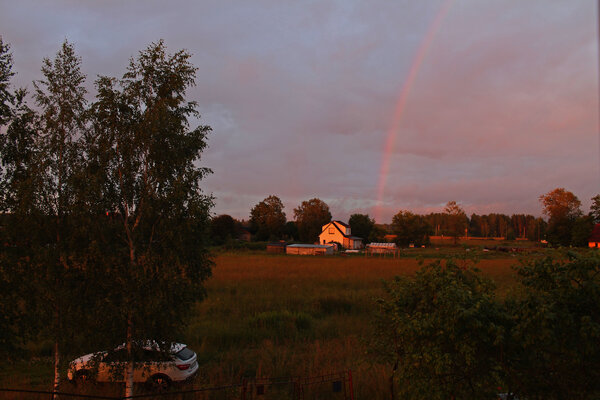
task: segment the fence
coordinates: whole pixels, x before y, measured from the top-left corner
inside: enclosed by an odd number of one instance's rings
[[[204,387],[182,390],[173,390],[160,393],[152,393],[140,394],[128,397],[100,395],[96,394],[17,389],[0,389],[0,395],[2,399],[49,400],[132,400],[136,399],[145,400],[300,400],[317,400],[321,399],[342,400],[354,400],[352,373],[348,370],[329,374],[307,377],[275,378],[245,378],[239,383],[222,386]]]

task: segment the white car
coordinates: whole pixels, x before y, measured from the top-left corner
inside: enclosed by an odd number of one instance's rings
[[[161,352],[156,342],[145,342],[136,353],[136,360],[134,364],[134,375],[133,379],[135,383],[148,383],[158,389],[166,389],[174,382],[179,382],[187,380],[197,372],[198,366],[196,353],[181,343],[174,343],[168,352]],[[123,344],[110,353],[106,351],[87,354],[72,361],[69,366],[68,373],[69,380],[74,381],[96,380],[98,382],[124,382],[126,373],[127,347]]]

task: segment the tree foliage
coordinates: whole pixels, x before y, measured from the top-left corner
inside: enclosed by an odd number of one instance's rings
[[[284,237],[288,240],[298,240],[299,237],[297,224],[293,221],[287,221],[284,228]]]
[[[14,210],[19,207],[20,196],[12,193],[26,189],[23,176],[28,174],[27,168],[32,164],[26,160],[32,158],[32,147],[28,135],[22,136],[12,120],[15,113],[14,104],[15,95],[10,84],[10,78],[14,76],[10,46],[4,43],[0,35],[0,134],[0,164],[0,242],[5,247],[0,254],[0,356],[7,358],[15,351],[16,343],[25,336],[17,324],[24,311],[18,306],[23,275],[18,261],[25,258],[14,239],[18,237],[17,229],[23,227],[14,216]],[[6,134],[2,132],[10,122]]]
[[[298,229],[300,240],[307,243],[312,243],[317,241],[322,229],[322,226],[330,222],[332,217],[327,204],[318,198],[314,198],[303,202],[298,207],[294,209],[294,213]]]
[[[431,232],[431,228],[424,217],[413,213],[409,211],[401,210],[393,217],[392,224],[392,233],[397,236],[396,241],[397,245],[405,246],[411,243],[419,247],[429,243],[429,236]]]
[[[26,163],[33,162],[28,171],[36,177],[31,180],[29,176],[22,176],[31,186],[17,195],[28,203],[30,208],[22,215],[28,220],[28,227],[34,231],[46,232],[45,236],[31,237],[29,272],[31,276],[32,295],[38,300],[35,304],[35,311],[40,317],[39,322],[45,326],[42,333],[54,343],[54,387],[58,389],[63,352],[66,356],[80,319],[84,318],[84,306],[89,298],[84,295],[85,287],[83,273],[85,262],[79,235],[83,224],[79,217],[83,212],[77,209],[77,180],[82,168],[81,142],[86,126],[85,76],[81,70],[81,60],[75,53],[74,46],[65,40],[54,59],[44,58],[41,70],[43,79],[34,82],[35,92],[34,97],[41,114],[35,120],[35,130],[32,135],[28,133],[27,117],[29,112],[23,111],[21,120],[25,125],[15,126],[24,135],[33,140],[27,144],[33,147],[33,159],[26,158]]]
[[[580,209],[581,203],[577,197],[573,193],[568,191],[563,188],[557,188],[543,195],[541,195],[539,199],[543,207],[543,213],[552,220],[573,219],[581,215],[581,211]]]
[[[375,224],[374,219],[370,218],[368,214],[352,214],[349,219],[348,224],[351,229],[352,235],[357,236],[363,238],[363,242],[368,242],[371,232]]]
[[[450,234],[454,239],[454,243],[457,245],[458,239],[461,235],[465,233],[465,229],[467,226],[468,220],[464,211],[455,201],[449,201],[446,205],[444,209],[444,213],[448,219]]]
[[[393,365],[393,373],[399,398],[414,399],[428,399],[493,398],[499,382],[498,363],[504,332],[503,328],[505,316],[494,297],[494,284],[481,277],[477,270],[467,264],[462,265],[450,259],[444,266],[439,260],[420,269],[414,277],[398,277],[386,286],[386,297],[379,301],[380,312],[378,322],[378,343],[381,354]]]
[[[581,203],[577,197],[573,193],[568,191],[563,188],[557,188],[539,197],[539,199],[543,207],[543,213],[549,217],[547,236],[549,243],[566,246],[573,243],[573,230],[576,220],[583,215],[580,208]]]
[[[110,303],[107,307],[116,316],[112,320],[114,332],[128,344],[128,353],[132,354],[134,345],[140,340],[151,338],[164,342],[171,342],[184,326],[189,306],[204,296],[203,282],[210,274],[210,262],[206,248],[212,197],[202,194],[200,182],[210,170],[197,166],[211,128],[205,125],[189,129],[189,119],[199,117],[195,103],[185,99],[187,89],[194,85],[196,69],[189,61],[190,55],[184,50],[168,55],[163,41],[150,45],[131,61],[122,79],[100,77],[96,82],[98,97],[92,108],[94,117],[93,131],[89,140],[90,169],[97,202],[92,206],[96,211],[107,210],[109,217],[96,226],[103,241],[99,243],[102,262],[110,266],[106,279]],[[129,362],[126,396],[131,394],[132,365]]]
[[[524,398],[541,399],[596,399],[600,394],[600,349],[598,345],[600,338],[600,256],[596,251],[585,256],[573,253],[555,259],[550,257],[529,261],[517,268],[523,289],[519,296],[509,302],[509,310],[514,322],[511,332],[510,362],[506,364],[507,379]]]
[[[600,194],[598,194],[591,199],[592,203],[590,207],[590,212],[589,214],[592,218],[594,223],[596,224],[600,223]]]
[[[504,298],[497,297],[492,282],[484,278],[464,260],[451,260],[444,266],[439,260],[421,268],[413,277],[399,277],[386,285],[386,297],[379,301],[375,348],[378,354],[392,366],[393,389],[399,393],[398,398],[416,399],[421,398],[443,399],[452,398],[495,398],[494,392],[517,393],[519,398],[536,399],[596,399],[600,394],[600,350],[597,345],[600,339],[600,255],[596,252],[579,254],[571,252],[523,261],[517,268],[518,287]]]
[[[4,42],[0,35],[0,127],[4,125],[9,121],[11,114],[11,106],[14,96],[13,92],[10,88],[10,79],[16,74],[13,70],[13,61],[12,54],[10,51],[10,45]]]
[[[211,239],[212,243],[218,245],[222,245],[236,238],[240,229],[239,222],[237,221],[229,215],[225,214],[211,218],[210,227]]]
[[[262,241],[267,240],[275,240],[280,239],[283,235],[286,222],[286,216],[283,210],[284,206],[280,198],[272,194],[260,202],[253,207],[250,214],[250,219],[251,231],[254,232],[256,240]]]

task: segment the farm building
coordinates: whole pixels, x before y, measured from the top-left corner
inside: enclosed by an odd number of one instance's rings
[[[307,255],[329,255],[333,254],[334,246],[330,245],[322,245],[300,244],[294,244],[286,246],[286,254]]]
[[[388,243],[393,242],[397,239],[397,235],[393,234],[386,234],[384,237],[384,241]]]
[[[371,243],[367,245],[367,252],[371,254],[380,254],[395,253],[397,249],[396,244],[394,243],[389,243],[385,242],[387,243]]]
[[[592,248],[599,248],[600,246],[600,224],[596,224],[593,229],[592,233],[588,241],[589,243],[589,247]]]
[[[286,243],[284,242],[275,242],[273,243],[268,243],[266,247],[267,252],[272,253],[285,253],[286,251]]]
[[[322,226],[322,231],[319,237],[319,243],[323,244],[334,243],[338,243],[347,249],[359,249],[363,247],[362,238],[351,235],[351,230],[350,226],[340,221],[333,221]]]

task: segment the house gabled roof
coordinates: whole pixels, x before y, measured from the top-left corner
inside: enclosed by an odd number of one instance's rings
[[[336,221],[332,221],[327,224],[323,226],[322,231],[321,233],[325,232],[325,231],[328,227],[332,225],[345,237],[346,237],[345,233],[341,231],[337,225],[332,222],[338,222]]]
[[[590,234],[589,242],[600,242],[600,224],[596,224],[593,229],[591,236]]]
[[[350,226],[339,221],[331,221],[331,222],[324,226],[321,233],[325,232],[325,231],[329,226],[333,225],[340,233],[344,238],[348,238],[354,240],[358,240],[358,239],[362,240],[362,238],[354,236],[348,235],[341,231],[339,228],[334,222],[340,223],[342,225],[346,227],[350,227]]]
[[[330,222],[335,222],[347,228],[348,228],[351,226],[343,222],[338,220],[335,220]]]

